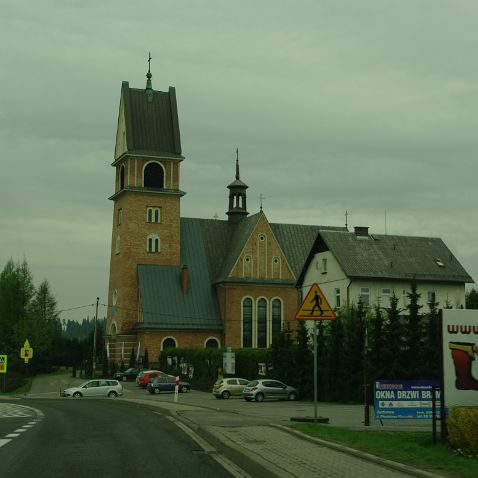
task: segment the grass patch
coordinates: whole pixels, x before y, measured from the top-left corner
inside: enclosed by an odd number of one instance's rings
[[[460,478],[476,478],[478,474],[478,458],[468,458],[458,454],[451,449],[440,444],[433,445],[431,433],[425,432],[400,432],[378,431],[356,431],[319,424],[299,423],[290,427],[314,437],[348,446],[383,458],[412,466],[424,470],[438,473],[445,476]]]

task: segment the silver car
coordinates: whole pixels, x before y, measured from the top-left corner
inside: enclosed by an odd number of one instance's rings
[[[212,394],[217,398],[228,399],[232,396],[241,396],[242,392],[244,388],[250,381],[246,379],[240,378],[223,378],[217,380],[213,386]]]
[[[251,401],[254,399],[259,402],[261,402],[265,399],[294,400],[296,400],[298,396],[298,391],[293,387],[287,385],[277,380],[267,379],[260,379],[249,382],[243,390],[242,395],[246,401]]]
[[[95,380],[90,380],[78,386],[65,389],[61,394],[61,396],[79,398],[84,396],[87,397],[102,397],[100,396],[114,398],[123,394],[123,387],[118,380],[104,379],[93,379]]]

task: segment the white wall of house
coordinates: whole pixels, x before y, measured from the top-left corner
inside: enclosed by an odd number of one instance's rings
[[[331,307],[335,309],[348,303],[357,303],[361,294],[363,302],[373,305],[379,303],[384,307],[388,307],[390,296],[394,293],[399,298],[398,307],[404,309],[408,303],[407,295],[410,291],[411,280],[405,280],[401,281],[385,279],[381,280],[356,279],[352,280],[347,277],[335,258],[330,251],[315,254],[305,274],[302,291],[304,298],[313,283],[317,283],[328,301]],[[447,302],[454,308],[465,307],[465,284],[427,282],[417,281],[417,291],[421,295],[419,304],[423,306],[422,312],[428,311],[428,304],[431,294],[435,293],[435,299],[439,304],[438,308],[443,308]]]

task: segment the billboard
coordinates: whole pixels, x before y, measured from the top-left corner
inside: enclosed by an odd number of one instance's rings
[[[374,383],[374,405],[375,417],[378,419],[430,419],[433,417],[432,408],[432,399],[433,387],[439,387],[439,381],[429,380],[412,380],[408,381],[400,380],[379,380]],[[437,405],[436,417],[439,415],[439,402],[440,394],[437,389],[436,393]]]
[[[478,406],[478,310],[464,310],[444,309],[443,314],[442,332],[443,336],[443,364],[445,405],[447,408],[461,406]]]

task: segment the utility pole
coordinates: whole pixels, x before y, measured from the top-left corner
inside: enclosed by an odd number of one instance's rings
[[[94,324],[94,330],[93,351],[93,356],[92,365],[93,377],[95,376],[96,366],[96,343],[97,329],[97,325],[98,309],[99,297],[97,297],[96,306],[96,310]]]

